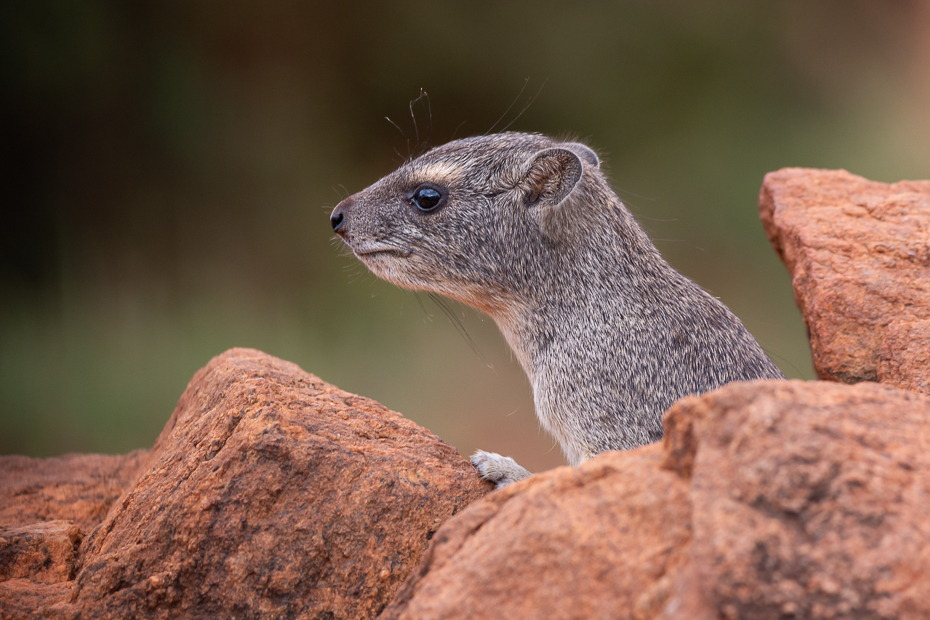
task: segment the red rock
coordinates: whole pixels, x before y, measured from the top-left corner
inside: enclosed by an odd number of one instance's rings
[[[113,502],[134,483],[142,467],[147,464],[148,451],[141,450],[125,455],[73,454],[47,459],[41,459],[22,456],[0,456],[0,526],[15,526],[55,520],[73,520],[85,534],[102,521]]]
[[[879,354],[878,378],[881,382],[930,395],[930,321],[913,321],[915,322],[893,323],[886,328]]]
[[[605,453],[576,468],[564,467],[537,475],[510,486],[475,503],[441,527],[422,565],[382,615],[382,619],[422,618],[651,618],[661,609],[686,562],[690,535],[690,504],[685,481],[660,467],[663,457],[660,445],[655,444],[632,451]]]
[[[930,618],[930,411],[930,399],[914,393],[874,384],[845,385],[769,381],[749,384],[734,384],[700,397],[683,398],[666,413],[667,428],[691,437],[670,437],[666,445],[682,452],[665,463],[691,464],[691,497],[693,504],[693,535],[690,558],[702,592],[724,618]],[[669,604],[686,604],[682,597],[673,597]],[[689,478],[687,466],[678,471]]]
[[[3,456],[0,465],[0,618],[165,618],[246,616],[359,618],[377,615],[418,562],[434,532],[446,518],[492,488],[478,479],[471,465],[434,435],[370,400],[343,392],[290,364],[256,351],[237,349],[216,358],[194,377],[152,450],[123,456],[71,455],[48,460]]]
[[[664,442],[625,452],[605,453],[574,469],[562,468],[534,476],[476,502],[441,526],[423,562],[381,617],[385,619],[471,618],[657,618],[681,620],[732,618],[930,618],[930,423],[930,397],[871,383],[850,386],[827,382],[769,381],[731,384],[713,392],[680,400],[666,413]]]
[[[0,617],[4,620],[33,620],[37,618],[63,618],[74,614],[64,614],[58,610],[67,599],[73,586],[73,582],[42,583],[20,578],[0,582]]]
[[[214,359],[194,377],[152,452],[151,467],[110,511],[104,523],[85,540],[71,604],[58,608],[56,613],[86,617],[190,618],[243,616],[369,618],[379,613],[417,564],[434,532],[445,519],[488,491],[491,486],[478,480],[471,465],[434,435],[372,401],[339,390],[293,365],[256,351],[236,349]]]
[[[73,577],[81,535],[79,527],[70,521],[50,521],[31,525],[15,527],[0,527],[0,582],[12,579],[27,578],[33,581],[55,583],[69,580]]]
[[[890,185],[870,181],[841,170],[785,169],[766,175],[760,195],[759,210],[769,239],[791,273],[797,302],[809,329],[814,365],[819,377],[849,383],[866,380],[882,382],[930,394],[930,341],[927,324],[930,319],[930,181],[904,181]]]
[[[542,473],[467,505],[488,491],[465,460],[428,432],[371,401],[341,391],[287,363],[255,351],[233,350],[215,359],[196,375],[149,456],[150,467],[112,507],[103,523],[86,537],[75,562],[78,525],[62,522],[0,529],[0,618],[164,618],[256,616],[354,618],[381,616],[385,618],[650,618],[704,620],[724,618],[926,618],[930,612],[930,397],[884,385],[773,381],[731,384],[705,395],[682,399],[665,414],[665,441],[631,451],[605,453],[578,467]]]

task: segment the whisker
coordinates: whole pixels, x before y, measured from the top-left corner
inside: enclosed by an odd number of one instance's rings
[[[410,101],[408,106],[409,108],[415,131],[416,143],[418,149],[419,147],[419,140],[418,129],[415,117],[413,110],[413,104],[420,99],[423,95],[423,91],[421,88],[421,93],[419,97]]]
[[[615,185],[611,184],[610,186],[613,191],[618,194],[624,194],[635,197],[641,199],[651,201],[656,201],[657,199],[653,197],[643,196],[627,190],[622,189]]]
[[[516,117],[509,123],[505,127],[501,129],[501,132],[504,132],[520,118],[529,108],[535,101],[541,92],[548,81],[548,77],[540,87],[536,94],[528,101],[526,105]]]
[[[487,363],[487,359],[478,348],[476,344],[470,336],[459,318],[439,295],[428,291],[427,294],[434,303],[436,303],[447,317],[453,324],[458,332],[465,340],[471,349],[483,362]]]
[[[387,116],[383,117],[397,129],[405,139],[407,145],[408,151],[408,157],[405,159],[397,150],[395,146],[394,150],[395,152],[401,159],[401,161],[406,161],[411,159],[410,154],[410,144],[409,139],[400,127],[393,121]]]
[[[405,139],[407,139],[406,135],[401,128],[397,124],[387,116],[383,117],[398,130]]]
[[[413,291],[416,300],[421,309],[426,317],[431,321],[431,315],[427,311],[420,295],[419,291]]]
[[[492,132],[496,125],[502,121],[522,95],[525,89],[528,84],[530,78],[526,77],[524,83],[518,94],[498,120],[482,135],[486,135],[485,136]]]
[[[458,131],[466,122],[464,119],[456,128],[453,133],[451,138],[450,141],[455,139],[455,135]]]
[[[427,104],[429,121],[430,123],[430,136],[432,136],[433,132],[432,114],[431,109],[431,102],[427,93],[424,90],[424,96],[425,94]]]

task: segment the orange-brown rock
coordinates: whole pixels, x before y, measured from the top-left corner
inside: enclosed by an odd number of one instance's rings
[[[0,618],[35,618],[40,610],[63,602],[73,587],[80,541],[102,521],[113,503],[132,485],[147,462],[148,451],[141,450],[125,455],[73,454],[47,459],[12,456],[0,456]]]
[[[78,546],[81,539],[80,527],[69,521],[49,521],[26,526],[10,527],[0,527],[0,582],[20,578],[27,578],[33,581],[53,583],[71,579],[76,565]]]
[[[140,450],[126,455],[70,454],[59,457],[43,459],[20,456],[0,456],[0,526],[15,526],[55,520],[72,520],[86,534],[103,520],[114,501],[134,483],[148,458],[148,451]]]
[[[37,574],[0,582],[0,617],[28,615],[58,618],[129,618],[278,617],[371,618],[384,607],[424,553],[433,534],[444,520],[491,489],[478,479],[471,465],[434,435],[372,401],[339,390],[294,365],[253,350],[235,349],[214,359],[194,377],[149,456],[147,469],[110,509],[104,521],[83,540],[73,581],[42,585]]]
[[[605,453],[576,468],[562,467],[516,483],[473,504],[440,529],[423,564],[381,617],[385,619],[430,618],[652,618],[663,607],[686,560],[690,535],[690,503],[686,481],[660,467],[663,458],[661,445],[656,444],[633,451]]]
[[[706,596],[726,618],[930,618],[930,409],[930,399],[917,394],[871,383],[852,386],[792,381],[732,385],[701,397],[685,398],[667,412],[669,426],[692,434],[692,440],[674,442],[692,451],[691,497],[693,504],[693,536],[691,557]],[[689,458],[675,458],[672,462],[687,462]]]
[[[760,195],[759,210],[769,239],[792,275],[795,297],[809,329],[815,370],[821,378],[844,382],[879,381],[930,394],[930,261],[930,181],[904,181],[890,185],[870,181],[841,170],[785,169],[766,175]]]
[[[58,610],[65,607],[65,602],[73,586],[73,581],[68,581],[53,583],[35,582],[29,579],[18,578],[0,582],[0,617],[4,620],[33,620],[37,618],[51,618],[74,617],[75,614],[64,614]]]
[[[893,323],[886,328],[879,354],[878,376],[880,381],[906,389],[930,394],[930,320],[920,321]]]
[[[739,383],[677,402],[665,416],[665,441],[631,451],[605,453],[580,466],[543,473],[465,505],[487,492],[465,460],[429,433],[374,402],[338,390],[293,365],[255,351],[233,350],[215,359],[194,377],[134,486],[113,503],[105,520],[82,540],[80,526],[67,520],[0,527],[0,618],[374,617],[393,618],[609,618],[715,620],[722,618],[926,618],[930,612],[930,397],[884,385],[786,381]]]
[[[667,412],[665,442],[626,452],[605,453],[574,469],[563,468],[540,474],[477,501],[441,527],[420,569],[410,579],[381,617],[410,619],[493,617],[522,618],[656,618],[688,620],[727,618],[930,618],[930,440],[930,397],[871,383],[850,386],[826,382],[770,381],[733,384],[707,394],[681,400]]]

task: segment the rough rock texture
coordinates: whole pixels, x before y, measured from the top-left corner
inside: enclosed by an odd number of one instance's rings
[[[112,504],[132,485],[148,462],[149,452],[142,450],[125,455],[71,454],[55,458],[41,459],[18,456],[0,456],[0,618],[33,618],[43,609],[65,600],[71,591],[77,567],[79,544],[105,517]]]
[[[930,398],[889,387],[866,383],[853,386],[792,381],[734,385],[701,397],[684,398],[666,414],[670,426],[678,430],[668,445],[671,464],[692,462],[691,489],[693,520],[692,560],[705,590],[725,617],[756,618],[800,617],[805,618],[930,618],[930,423]]]
[[[562,468],[541,474],[480,500],[441,527],[424,562],[381,617],[386,618],[671,618],[680,619],[745,618],[930,618],[930,440],[930,398],[882,385],[768,381],[732,384],[704,396],[682,399],[667,412],[665,442],[628,452],[605,453],[575,469]]]
[[[0,581],[21,578],[27,578],[33,581],[52,583],[66,581],[73,577],[78,548],[81,538],[80,528],[71,521],[51,521],[31,525],[16,527],[0,527]]]
[[[4,620],[17,620],[41,618],[55,618],[62,617],[58,610],[65,604],[61,601],[66,601],[73,586],[73,582],[68,581],[55,583],[47,583],[37,582],[27,579],[12,579],[7,581],[0,582],[0,617]]]
[[[652,617],[661,609],[682,566],[686,563],[690,528],[690,506],[687,484],[674,474],[661,470],[662,446],[656,444],[631,452],[609,452],[576,468],[563,467],[516,483],[476,503],[441,528],[422,565],[381,617],[386,620],[400,618],[591,618]]]
[[[110,509],[105,520],[82,541],[74,580],[43,585],[33,572],[29,580],[13,579],[0,583],[0,617],[28,614],[59,618],[164,618],[253,617],[362,618],[375,617],[418,563],[434,532],[445,519],[490,490],[490,485],[478,480],[471,465],[434,435],[374,402],[339,390],[286,362],[253,350],[235,349],[216,358],[195,375],[148,458],[146,470]]]
[[[890,324],[885,330],[879,354],[878,376],[880,381],[906,389],[930,394],[930,320]]]
[[[809,329],[815,369],[821,378],[844,382],[879,381],[930,394],[930,272],[930,181],[904,181],[890,185],[870,181],[841,170],[784,169],[765,176],[758,207],[769,239],[791,273],[796,299]]]
[[[142,467],[148,463],[149,451],[139,450],[126,455],[72,454],[54,458],[42,459],[19,456],[0,456],[0,526],[26,525],[42,521],[71,520],[86,534],[103,520],[114,501],[136,481]]]

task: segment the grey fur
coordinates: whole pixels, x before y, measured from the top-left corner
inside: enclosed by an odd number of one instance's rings
[[[557,439],[570,463],[577,464],[605,450],[632,448],[662,438],[662,413],[680,396],[702,393],[733,381],[784,377],[740,322],[724,305],[668,265],[612,190],[599,167],[599,157],[587,146],[532,134],[504,133],[455,141],[436,148],[340,203],[333,212],[333,226],[356,255],[378,276],[406,288],[438,292],[484,311],[494,319],[530,378],[538,417],[545,428]],[[512,460],[480,451],[472,459],[483,476],[502,485],[530,474]],[[411,193],[424,182],[449,190],[442,207],[425,214],[412,203]]]

